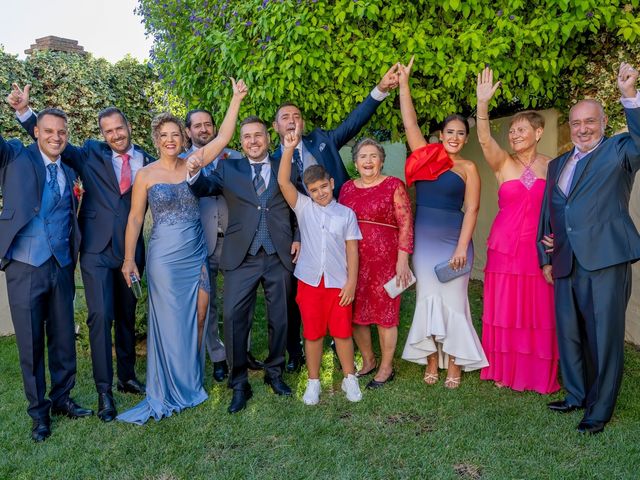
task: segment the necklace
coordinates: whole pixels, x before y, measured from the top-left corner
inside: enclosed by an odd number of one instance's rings
[[[523,162],[518,156],[515,156],[516,160],[525,168],[519,179],[524,186],[529,190],[530,190],[537,179],[537,175],[533,172],[532,167],[537,160],[537,156],[533,158],[533,159],[528,165]]]

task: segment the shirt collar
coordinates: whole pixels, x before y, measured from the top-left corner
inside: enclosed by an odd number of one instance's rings
[[[133,145],[131,145],[129,150],[125,153],[128,154],[130,159],[133,159],[134,157],[135,150]],[[113,159],[118,158],[120,158],[122,154],[116,152],[112,150],[112,157]]]
[[[571,156],[574,157],[579,151],[582,159],[583,158],[592,152],[601,145],[602,141],[603,142],[605,138],[604,135],[600,140],[593,148],[586,152],[582,152],[578,150],[578,149],[575,145]]]
[[[269,164],[269,156],[267,153],[264,158],[260,161],[253,161],[247,158],[247,159],[251,165],[257,164],[260,163],[265,164]]]
[[[41,149],[38,150],[40,151],[45,167],[52,163],[56,163],[59,167],[60,163],[59,162],[61,157],[59,155],[56,159],[55,162],[50,159]]]

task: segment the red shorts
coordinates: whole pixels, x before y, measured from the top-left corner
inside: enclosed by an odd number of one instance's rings
[[[317,340],[324,337],[328,331],[331,336],[337,338],[348,338],[352,336],[352,305],[340,306],[339,288],[325,288],[324,283],[324,277],[316,288],[299,280],[296,299],[300,310],[303,328],[303,337],[308,340]]]

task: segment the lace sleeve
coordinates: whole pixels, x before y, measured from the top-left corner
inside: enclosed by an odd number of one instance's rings
[[[404,183],[400,182],[394,192],[394,214],[399,230],[399,236],[398,249],[409,253],[413,252],[414,233],[413,224],[413,219],[410,200]]]

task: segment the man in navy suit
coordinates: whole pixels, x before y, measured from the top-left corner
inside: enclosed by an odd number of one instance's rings
[[[291,390],[282,379],[287,326],[287,302],[293,268],[291,249],[292,241],[291,212],[279,189],[276,177],[278,162],[269,158],[269,137],[266,124],[257,117],[248,117],[241,124],[240,137],[245,159],[224,159],[210,176],[200,175],[201,159],[192,157],[188,163],[190,187],[196,196],[224,195],[230,216],[220,260],[225,279],[224,303],[223,310],[225,345],[230,368],[229,387],[233,389],[233,396],[228,411],[232,414],[244,409],[252,394],[247,375],[247,342],[251,326],[258,285],[262,285],[266,297],[269,334],[269,354],[264,363],[265,371],[264,381],[277,395],[291,395]]]
[[[319,164],[323,166],[334,180],[334,198],[338,198],[342,185],[350,178],[338,151],[355,137],[368,122],[384,99],[388,96],[390,90],[398,86],[397,65],[393,65],[385,74],[379,83],[370,93],[349,115],[339,126],[332,130],[317,128],[303,136],[294,153],[291,180],[301,193],[305,193],[302,177],[303,171],[310,165]],[[300,337],[300,329],[301,321],[298,307],[295,301],[297,280],[292,278],[293,287],[289,305],[289,330],[287,344],[289,359],[286,368],[289,372],[297,371],[304,363]],[[280,144],[273,154],[273,159],[280,161],[282,154],[282,141],[287,132],[304,131],[304,121],[301,111],[294,103],[286,102],[279,107],[272,125],[280,139]]]
[[[33,420],[32,439],[37,442],[44,441],[50,434],[50,412],[74,418],[90,416],[93,412],[76,404],[69,395],[75,383],[76,367],[75,333],[73,299],[75,294],[74,271],[80,238],[76,215],[77,201],[73,194],[73,187],[76,177],[71,169],[61,164],[60,156],[67,143],[67,119],[65,113],[57,109],[46,109],[39,113],[34,133],[38,142],[26,147],[17,140],[6,142],[0,135],[0,176],[3,195],[3,208],[0,214],[0,265],[6,274],[9,304],[16,337],[25,392],[29,404],[28,411]],[[45,372],[45,336],[47,340],[51,387],[49,399],[45,398],[46,385]]]
[[[62,162],[69,166],[81,177],[85,191],[79,214],[79,225],[82,235],[80,263],[88,310],[88,320],[94,380],[98,394],[98,417],[105,422],[113,421],[117,414],[112,392],[113,374],[111,328],[115,323],[115,344],[118,380],[118,390],[129,393],[144,394],[144,385],[138,381],[135,372],[135,319],[136,299],[124,280],[120,271],[123,262],[124,248],[124,235],[131,202],[131,190],[137,171],[154,159],[140,148],[131,144],[131,127],[123,113],[115,107],[110,107],[99,112],[98,121],[101,132],[106,141],[87,140],[81,148],[68,144],[62,153]],[[23,126],[29,133],[33,132],[35,117],[29,106],[29,90],[27,85],[24,92],[14,85],[14,90],[8,99]],[[144,266],[144,243],[141,235],[136,250],[136,265]]]
[[[554,285],[557,329],[562,377],[567,394],[564,400],[549,403],[550,410],[564,413],[579,409],[586,410],[577,428],[580,433],[600,433],[612,416],[622,378],[625,319],[625,313],[631,290],[631,264],[640,258],[640,237],[628,211],[629,199],[636,173],[640,168],[640,93],[635,90],[639,72],[623,62],[618,73],[618,86],[621,91],[629,132],[608,138],[604,136],[607,119],[601,104],[593,100],[581,100],[569,112],[569,122],[572,141],[575,147],[549,164],[546,190],[541,213],[538,237],[541,243],[544,236],[553,234],[553,249],[550,255],[540,243],[538,254],[545,278]]]
[[[209,320],[205,334],[206,347],[213,365],[213,377],[215,381],[222,382],[228,373],[224,344],[220,339],[218,323],[217,294],[217,279],[221,252],[224,239],[224,233],[228,224],[228,211],[223,195],[203,197],[199,199],[201,218],[208,249],[208,258],[211,293],[209,303]],[[210,112],[202,109],[197,109],[187,112],[185,120],[187,135],[193,144],[183,156],[187,157],[213,140],[216,135],[216,127]],[[211,175],[217,166],[219,161],[229,158],[238,159],[242,158],[241,154],[234,150],[225,148],[221,154],[211,163],[202,169],[202,175]]]

